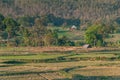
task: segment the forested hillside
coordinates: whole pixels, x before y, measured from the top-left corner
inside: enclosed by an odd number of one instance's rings
[[[119,15],[120,17],[120,0],[0,0],[0,12],[6,16],[12,16],[16,18],[16,17],[25,15],[34,16],[38,15],[53,14],[56,16],[58,16],[64,18],[71,18],[80,19],[82,23],[87,22],[92,22],[96,21],[105,20],[109,22],[112,19],[116,19]]]
[[[65,46],[73,46],[87,44],[85,43],[90,44],[93,46],[120,46],[120,39],[117,39],[113,41],[114,40],[110,39],[115,37],[110,34],[113,34],[120,33],[120,0],[0,0],[0,46],[7,46],[11,45],[18,46]],[[76,30],[74,31],[73,31],[71,26],[75,26]]]

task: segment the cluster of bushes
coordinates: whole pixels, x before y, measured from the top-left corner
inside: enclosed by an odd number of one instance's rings
[[[85,33],[85,42],[93,46],[118,46],[119,45],[119,41],[115,42],[109,42],[104,39],[108,38],[111,37],[111,38],[114,36],[109,36],[109,34],[117,33],[116,32],[116,31],[119,27],[114,24],[116,23],[107,24],[101,23],[97,23],[95,24],[94,24],[87,28],[87,29]]]
[[[47,28],[48,24],[51,23],[55,26],[60,26],[64,24],[64,23],[68,23],[66,24],[64,25],[71,25],[73,24],[78,25],[80,24],[79,20],[66,19],[66,20],[59,17],[55,17],[54,15],[50,15],[39,17],[41,16],[33,17],[29,17],[29,16],[17,18],[16,20],[10,17],[4,17],[1,13],[0,16],[0,46],[75,46],[75,43],[74,42],[69,40],[66,36],[64,36],[60,38],[58,38],[58,31],[54,30],[51,30]],[[70,22],[72,21],[73,23]]]
[[[111,47],[119,47],[120,45],[120,41],[115,41],[117,42],[106,42],[106,46]]]
[[[73,25],[80,26],[80,19],[73,19],[69,18],[71,19],[66,19],[61,17],[57,17],[52,14],[47,14],[49,15],[39,16],[28,16],[18,17],[17,20],[21,25],[28,27],[30,27],[34,25],[36,20],[40,19],[43,25],[46,26],[50,26],[48,25],[53,26],[69,26]]]
[[[16,19],[14,19],[10,17],[4,17],[1,13],[0,15],[0,46],[35,46],[80,46],[84,44],[84,42],[77,41],[77,42],[72,41],[65,36],[64,36],[60,38],[58,36],[58,30],[51,30],[46,27],[51,26],[68,26],[73,25],[80,26],[80,20],[78,19],[66,19],[59,17],[57,17],[51,14],[43,16],[37,16],[31,17],[29,16],[19,17]],[[107,38],[109,33],[115,33],[113,32],[119,28],[119,27],[114,24],[107,24],[98,23],[94,24],[89,26],[91,27],[88,27],[85,33],[85,38],[84,36],[85,42],[85,43],[89,44],[93,46],[111,46],[115,45],[119,46],[120,42],[114,43],[105,42],[105,38]]]

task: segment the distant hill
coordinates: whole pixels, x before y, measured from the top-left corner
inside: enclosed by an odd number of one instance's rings
[[[92,22],[102,20],[109,21],[113,19],[116,19],[119,15],[120,17],[120,0],[0,0],[0,13],[4,14],[6,16],[11,16],[16,18],[17,17],[25,15],[34,16],[38,15],[53,14],[56,16],[64,18],[74,18],[74,19],[78,18],[84,23],[91,21]]]

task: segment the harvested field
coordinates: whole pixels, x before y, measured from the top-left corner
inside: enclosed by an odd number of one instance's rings
[[[120,78],[120,72],[119,74],[120,68],[120,51],[116,49],[116,50],[111,49],[106,51],[103,49],[98,50],[98,51],[91,49],[90,48],[88,52],[84,52],[80,50],[82,49],[78,47],[69,47],[65,49],[65,47],[61,48],[63,47],[58,48],[52,47],[51,48],[47,50],[47,46],[46,48],[31,48],[30,49],[28,53],[27,48],[24,49],[20,48],[20,51],[18,48],[8,49],[8,53],[5,49],[1,49],[0,56],[0,80],[42,80],[84,80],[104,80],[102,79],[109,80],[119,80]],[[63,52],[62,50],[63,48]]]

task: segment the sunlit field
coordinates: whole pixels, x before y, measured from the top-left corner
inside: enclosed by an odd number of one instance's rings
[[[1,48],[0,51],[0,79],[3,80],[46,80],[97,80],[119,80],[120,78],[120,52],[119,50],[115,50],[109,49],[105,51],[100,49],[98,49],[98,51],[91,49],[82,49],[78,47],[56,47],[52,47],[48,49],[46,48],[48,47],[41,48],[37,47],[39,48],[31,48]],[[29,49],[29,53],[27,50]],[[60,50],[63,49],[62,51]]]

